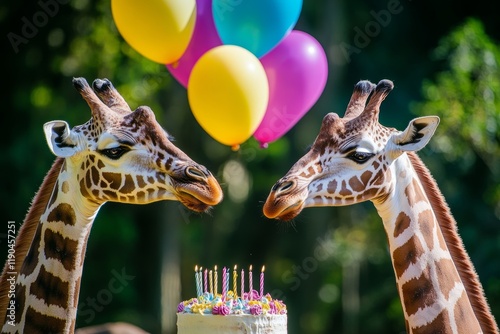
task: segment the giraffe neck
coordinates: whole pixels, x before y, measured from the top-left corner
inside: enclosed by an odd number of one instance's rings
[[[64,162],[56,162],[49,173],[55,174],[60,169],[54,182],[44,182],[37,195],[24,224],[31,232],[20,233],[16,241],[16,247],[19,251],[16,261],[22,263],[17,269],[15,295],[15,320],[8,316],[12,312],[6,312],[5,321],[2,332],[11,333],[73,333],[75,325],[79,291],[86,245],[92,224],[99,208],[98,204],[90,202],[80,195],[79,182]],[[10,276],[4,267],[2,283]],[[4,313],[9,301],[1,306]],[[40,204],[44,206],[44,210],[39,209]]]
[[[400,156],[392,166],[393,185],[392,192],[384,202],[374,203],[383,221],[387,236],[399,293],[406,321],[407,331],[411,333],[498,333],[498,329],[485,300],[481,285],[456,229],[456,224],[435,182],[427,169],[414,153]]]

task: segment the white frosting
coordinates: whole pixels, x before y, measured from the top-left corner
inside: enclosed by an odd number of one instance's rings
[[[287,314],[277,315],[248,315],[244,314],[240,315],[229,315],[225,316],[221,315],[201,314],[177,313],[177,322],[178,334],[197,334],[201,333],[206,334],[281,334],[287,334]]]

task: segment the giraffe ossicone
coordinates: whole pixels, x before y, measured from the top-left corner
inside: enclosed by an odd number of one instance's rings
[[[84,78],[73,78],[73,85],[90,107],[91,119],[84,124],[72,128],[64,121],[54,121],[46,123],[43,128],[49,148],[57,157],[35,197],[16,239],[15,248],[16,260],[15,269],[5,264],[0,281],[0,316],[4,321],[1,333],[73,333],[75,327],[79,292],[86,246],[93,222],[101,205],[109,201],[136,204],[143,204],[164,200],[177,200],[193,211],[204,212],[221,201],[223,196],[219,183],[207,168],[195,162],[172,143],[171,138],[156,120],[153,111],[148,107],[142,106],[133,111],[108,79],[95,80],[91,88]],[[11,280],[15,280],[15,295],[10,288]]]
[[[456,223],[434,179],[415,152],[421,149],[429,142],[439,123],[438,116],[430,116],[413,119],[405,130],[401,131],[381,125],[378,121],[381,103],[395,86],[388,80],[382,80],[376,86],[368,81],[361,81],[356,84],[343,119],[333,112],[324,117],[319,133],[309,151],[293,165],[289,171],[273,186],[263,208],[264,216],[286,221],[295,218],[304,208],[326,206],[345,206],[369,200],[373,202],[382,220],[386,232],[398,290],[402,305],[408,333],[499,333],[498,327],[488,305],[480,282],[456,228]]]

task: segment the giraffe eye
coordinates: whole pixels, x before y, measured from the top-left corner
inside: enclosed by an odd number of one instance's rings
[[[355,151],[347,155],[347,159],[348,158],[355,162],[359,164],[363,163],[370,159],[370,158],[374,156],[374,154],[372,153]]]
[[[111,159],[116,160],[118,159],[124,154],[130,150],[128,147],[124,146],[120,146],[116,147],[107,149],[100,150],[100,153]]]

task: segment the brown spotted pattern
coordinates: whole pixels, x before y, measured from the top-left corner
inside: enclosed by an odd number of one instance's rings
[[[46,229],[44,235],[45,248],[44,249],[46,259],[53,259],[61,263],[64,268],[68,271],[72,271],[76,268],[77,260],[76,255],[77,257],[76,249],[77,251],[78,241],[65,237],[59,233],[55,232],[50,229]]]
[[[63,224],[71,225],[75,225],[76,221],[76,217],[75,212],[73,208],[70,204],[66,203],[60,203],[53,209],[52,209],[47,218],[47,222],[57,222],[59,221],[65,223]]]
[[[24,326],[25,333],[36,334],[59,334],[65,332],[66,322],[65,320],[56,318],[52,316],[38,312],[33,308],[29,306],[26,311],[25,328]]]
[[[64,281],[60,278],[51,273],[46,270],[44,265],[42,265],[38,274],[38,278],[35,282],[30,285],[29,290],[29,294],[43,301],[48,306],[53,305],[58,306],[64,308],[68,308],[67,292],[69,288],[69,283]]]
[[[68,297],[74,289],[79,289],[84,248],[79,247],[79,241],[72,236],[66,236],[60,233],[66,229],[77,231],[82,228],[80,215],[72,206],[65,202],[55,202],[51,200],[50,204],[51,210],[45,215],[46,219],[38,224],[32,244],[25,258],[16,288],[16,320],[21,331],[27,333],[68,333],[74,330],[65,319],[76,310],[76,300],[69,301]],[[71,187],[68,180],[56,183],[60,188],[57,197],[60,201],[65,200],[75,192],[69,191],[64,192],[62,188]],[[58,310],[53,316],[51,312],[54,308]],[[67,174],[62,173],[60,178],[64,178]],[[2,332],[9,333],[4,328]],[[83,230],[80,234],[86,233]]]
[[[409,333],[471,334],[482,333],[479,314],[487,314],[482,320],[485,328],[493,329],[484,332],[498,333],[498,329],[487,307],[479,306],[479,312],[473,307],[463,278],[474,280],[467,274],[459,273],[452,254],[449,249],[439,221],[432,202],[440,193],[426,189],[420,178],[423,172],[402,150],[397,149],[393,141],[388,145],[391,136],[399,137],[400,131],[382,126],[378,121],[379,106],[393,86],[389,81],[382,81],[376,86],[367,82],[361,82],[356,85],[344,117],[331,113],[324,117],[319,133],[309,152],[296,162],[286,174],[272,188],[263,208],[266,217],[287,220],[293,219],[306,207],[348,205],[370,200],[374,203],[384,223],[389,244],[397,286],[404,312],[406,328]],[[484,300],[484,296],[474,287],[472,292],[478,300]],[[466,254],[457,260],[461,267],[467,261]],[[461,242],[457,235],[451,242],[456,244]],[[420,138],[401,145],[420,141]],[[472,286],[481,286],[477,280]],[[435,183],[429,175],[430,183]]]
[[[393,223],[387,225],[394,226],[389,242],[393,247],[392,256],[393,264],[405,314],[412,333],[460,333],[464,330],[475,333],[480,331],[477,321],[469,321],[466,328],[462,323],[463,319],[454,316],[455,311],[468,316],[464,319],[475,318],[463,284],[445,242],[428,199],[416,177],[412,177],[402,192],[406,200],[405,209],[398,213],[394,213]],[[406,170],[405,176],[410,176],[411,170]]]
[[[33,242],[26,256],[21,270],[21,274],[27,276],[31,275],[34,271],[39,261],[40,245],[42,229],[42,224],[38,224],[38,226],[34,237]]]

